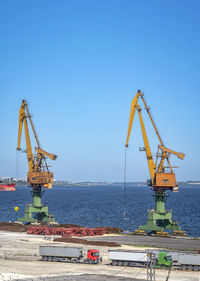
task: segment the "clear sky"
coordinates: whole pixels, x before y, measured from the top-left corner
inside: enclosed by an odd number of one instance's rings
[[[200,104],[200,1],[178,0],[159,1],[139,0],[76,0],[70,1],[32,0],[9,0],[0,2],[0,99],[1,103],[0,118],[1,139],[0,144],[0,176],[16,176],[16,152],[18,128],[18,113],[22,99],[27,99],[42,148],[58,155],[57,161],[47,161],[52,167],[56,179],[65,180],[123,181],[124,151],[131,101],[139,88],[144,92],[147,103],[151,106],[151,111],[166,146],[187,155],[183,161],[172,158],[172,163],[179,166],[177,173],[178,180],[200,180],[199,149],[200,132],[199,128],[200,114],[199,108]],[[149,177],[145,154],[138,151],[138,147],[143,145],[137,117],[134,124],[127,156],[127,180],[132,181],[145,180]],[[25,176],[28,168],[25,154],[21,153],[19,162],[20,176]],[[152,142],[155,148],[157,144],[154,138]],[[25,143],[23,135],[22,148]],[[153,132],[149,127],[147,132]]]

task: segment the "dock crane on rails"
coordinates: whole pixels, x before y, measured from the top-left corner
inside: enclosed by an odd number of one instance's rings
[[[52,215],[48,213],[48,206],[43,206],[41,200],[45,189],[52,188],[53,180],[53,173],[49,171],[48,164],[47,166],[46,157],[52,160],[56,160],[57,156],[46,151],[41,149],[38,137],[33,124],[32,117],[29,112],[28,106],[26,100],[23,100],[19,112],[18,143],[17,150],[21,151],[21,143],[22,129],[24,124],[24,128],[26,143],[26,149],[28,164],[27,182],[31,189],[33,201],[32,204],[26,205],[25,209],[25,213],[23,217],[18,219],[19,221],[24,222],[39,222],[43,221],[50,222],[54,222],[54,219]],[[33,133],[37,146],[33,155],[28,124],[27,120],[29,120]],[[33,213],[35,216],[33,217]]]
[[[134,231],[134,234],[142,235],[146,235],[146,232],[149,232],[159,236],[168,236],[169,234],[165,230],[169,231],[173,231],[173,234],[176,235],[186,236],[185,232],[181,231],[180,227],[176,221],[172,221],[172,211],[166,210],[165,205],[166,200],[169,195],[166,191],[178,192],[178,183],[177,183],[174,171],[169,159],[171,154],[177,156],[178,158],[183,160],[186,154],[176,152],[164,146],[163,142],[151,115],[150,110],[145,101],[144,96],[139,89],[132,102],[127,136],[126,143],[125,147],[127,148],[129,144],[129,140],[131,132],[133,122],[136,110],[138,112],[142,133],[144,144],[144,148],[139,149],[146,152],[146,156],[148,164],[150,175],[150,180],[148,180],[148,185],[152,186],[154,201],[155,199],[155,209],[146,211],[148,212],[147,221],[144,226],[139,226],[139,229]],[[158,147],[157,153],[155,159],[153,158],[147,135],[141,111],[142,110],[139,104],[139,100],[142,100],[143,103],[157,136],[159,142]],[[164,166],[166,162],[167,162],[167,166]]]

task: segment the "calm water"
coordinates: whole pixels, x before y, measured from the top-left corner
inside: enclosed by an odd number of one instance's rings
[[[60,223],[68,223],[77,224],[90,227],[103,226],[108,226],[119,227],[125,230],[132,231],[145,223],[147,215],[146,210],[154,207],[152,192],[149,187],[126,187],[126,207],[127,217],[123,219],[123,191],[121,186],[95,186],[91,187],[79,186],[69,186],[67,187],[57,186],[52,189],[45,192],[43,198],[43,203],[49,205],[49,212],[54,214],[56,220]],[[182,228],[189,235],[196,236],[200,236],[200,187],[194,186],[180,187],[179,193],[170,193],[170,197],[167,201],[167,209],[173,209],[173,220],[177,220]],[[16,186],[16,192],[0,192],[0,221],[14,221],[17,217],[14,209],[14,205],[19,207],[18,215],[23,216],[24,208],[25,203],[31,203],[31,195],[28,187],[20,187]]]

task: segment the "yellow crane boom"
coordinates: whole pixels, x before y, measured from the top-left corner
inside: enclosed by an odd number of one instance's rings
[[[146,132],[145,127],[142,116],[141,111],[141,109],[139,105],[137,105],[137,108],[139,116],[140,123],[143,137],[145,148],[147,160],[149,168],[149,170],[152,184],[154,182],[155,172],[155,166],[152,155],[149,143]]]
[[[128,147],[129,143],[129,140],[131,132],[132,127],[135,114],[135,112],[136,110],[139,97],[141,94],[139,89],[131,104],[131,108],[129,120],[128,130],[126,143],[126,147]]]
[[[56,160],[57,159],[57,155],[50,153],[49,153],[46,151],[36,147],[35,150],[40,154],[44,156],[46,156],[50,159],[52,160]]]
[[[159,145],[159,148],[164,152],[168,152],[166,153],[172,154],[176,156],[180,159],[183,160],[185,156],[185,154],[180,152],[179,153],[172,150],[161,145]]]
[[[138,91],[132,102],[131,107],[130,115],[129,120],[128,130],[126,143],[126,147],[128,147],[129,143],[130,136],[134,118],[136,110],[138,111],[141,128],[144,142],[147,160],[150,174],[152,184],[154,182],[155,172],[155,164],[154,164],[152,155],[149,143],[146,132],[145,127],[142,116],[141,112],[141,108],[138,104],[139,97],[142,97],[142,94],[139,89]]]
[[[18,137],[18,143],[17,150],[21,150],[21,140],[23,124],[24,124],[25,136],[26,141],[27,155],[29,172],[33,172],[34,168],[34,160],[30,138],[27,121],[27,118],[30,118],[30,115],[28,111],[27,112],[25,111],[27,108],[27,104],[25,100],[23,100],[19,112],[19,120]]]

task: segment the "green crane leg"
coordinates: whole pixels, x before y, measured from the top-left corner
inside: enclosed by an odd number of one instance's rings
[[[155,209],[149,210],[147,210],[148,213],[147,220],[146,224],[144,226],[140,226],[139,229],[144,230],[148,232],[152,232],[168,230],[173,230],[171,231],[178,230],[182,230],[176,221],[172,221],[172,213],[171,209],[170,211],[165,209],[165,203],[168,196],[168,193],[155,191],[153,197],[154,195],[155,203]]]
[[[32,191],[32,204],[27,204],[25,207],[25,212],[23,217],[17,219],[19,220],[17,221],[29,223],[38,222],[54,222],[55,220],[51,214],[48,214],[48,206],[43,206],[41,201],[44,191],[42,191],[42,188],[32,188],[31,193]],[[33,216],[34,213],[34,218]]]

